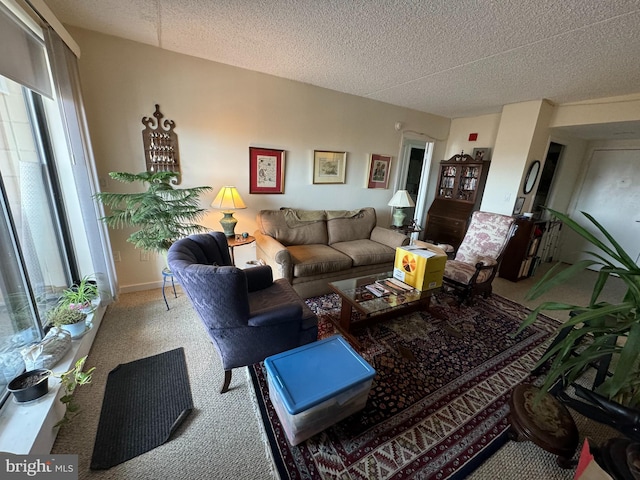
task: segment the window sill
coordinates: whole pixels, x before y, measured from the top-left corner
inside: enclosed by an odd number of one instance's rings
[[[62,417],[64,413],[64,407],[59,399],[62,395],[58,378],[50,378],[49,393],[32,403],[18,404],[11,395],[0,410],[0,451],[18,454],[49,454],[58,433],[54,426]],[[106,307],[101,305],[94,313],[92,321],[93,327],[81,339],[72,341],[72,347],[65,357],[52,369],[57,372],[63,372],[69,370],[77,360],[88,354],[103,317]]]

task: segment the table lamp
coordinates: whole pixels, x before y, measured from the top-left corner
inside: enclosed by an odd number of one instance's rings
[[[234,231],[237,220],[233,216],[233,210],[247,208],[239,194],[235,186],[223,186],[211,204],[211,207],[222,210],[223,217],[220,222],[224,232],[227,237],[234,237],[235,235]]]
[[[416,205],[406,190],[398,190],[389,202],[388,205],[394,207],[393,220],[392,225],[396,227],[402,227],[406,215],[403,210],[403,209],[407,207],[412,207]]]

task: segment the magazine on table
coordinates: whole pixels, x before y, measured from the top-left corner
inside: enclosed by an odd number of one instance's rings
[[[387,288],[376,282],[365,286],[366,289],[377,297],[381,297],[386,295],[390,295],[392,292]]]
[[[385,279],[377,280],[375,282],[364,286],[365,290],[377,297],[382,297],[390,295],[403,295],[414,290],[413,287],[393,278],[389,278]]]
[[[392,277],[380,280],[377,280],[375,283],[381,286],[385,289],[396,295],[404,294],[414,290],[414,288]]]

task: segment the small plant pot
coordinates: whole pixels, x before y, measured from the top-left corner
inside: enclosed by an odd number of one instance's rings
[[[65,325],[61,325],[61,328],[69,332],[72,338],[76,338],[83,334],[86,328],[86,323],[84,320],[73,324]]]
[[[20,403],[27,402],[37,399],[47,394],[49,390],[48,378],[51,376],[51,371],[46,369],[37,369],[23,373],[11,381],[8,385],[8,390],[14,394],[16,401]]]

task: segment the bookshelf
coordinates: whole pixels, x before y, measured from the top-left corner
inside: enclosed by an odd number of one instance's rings
[[[501,277],[515,282],[532,276],[541,261],[541,257],[539,253],[547,225],[547,221],[537,221],[527,217],[519,217],[515,220],[518,228],[515,234],[510,241],[506,249],[499,271],[500,278]]]

